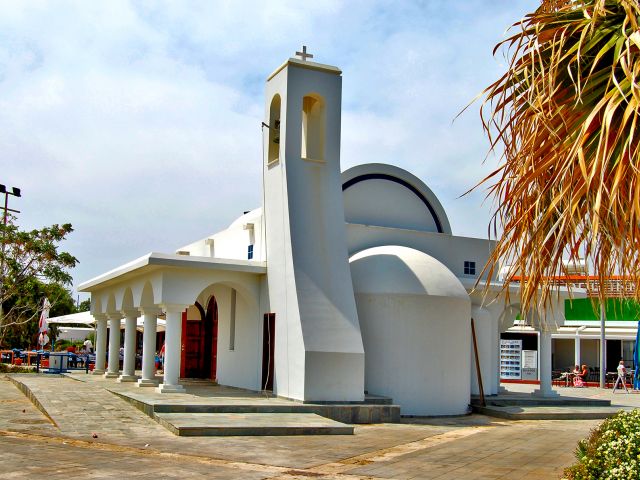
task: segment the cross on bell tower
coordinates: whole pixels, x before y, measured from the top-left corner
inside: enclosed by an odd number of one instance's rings
[[[307,53],[307,47],[304,45],[303,44],[302,51],[303,52],[296,51],[295,55],[300,57],[303,61],[307,61],[307,58],[313,58],[313,54],[311,54]]]

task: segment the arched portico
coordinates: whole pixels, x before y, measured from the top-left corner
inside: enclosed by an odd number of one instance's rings
[[[183,316],[183,360],[185,364],[182,368],[183,376],[188,377],[216,379],[221,384],[257,390],[260,389],[262,325],[260,321],[259,304],[256,298],[248,296],[246,286],[232,282],[218,282],[208,286],[199,293],[194,303]]]
[[[155,354],[162,346],[155,342],[158,318],[164,315],[166,323],[164,378],[158,390],[162,392],[182,392],[179,382],[183,357],[184,335],[183,328],[189,311],[196,311],[199,317],[201,333],[211,341],[199,350],[198,377],[216,378],[223,384],[254,389],[259,389],[261,326],[259,320],[260,290],[266,269],[260,262],[228,261],[217,259],[184,259],[176,255],[151,254],[137,261],[141,264],[132,269],[132,264],[122,267],[122,272],[113,271],[82,286],[80,290],[92,293],[92,312],[97,321],[96,358],[96,372],[104,372],[107,321],[111,322],[109,358],[115,358],[116,362],[110,362],[108,377],[119,377],[119,381],[131,381],[137,378],[132,370],[135,354],[135,325],[139,316],[144,316],[142,376],[138,381],[138,386],[155,386]],[[125,317],[125,356],[122,373],[119,370],[120,321]]]

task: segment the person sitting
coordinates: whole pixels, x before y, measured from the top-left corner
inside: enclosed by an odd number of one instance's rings
[[[579,365],[575,365],[572,371],[566,374],[570,378],[572,386],[576,384],[575,383],[577,377],[581,372],[580,367]]]
[[[588,374],[588,368],[586,365],[582,365],[581,371],[580,368],[579,370],[577,364],[576,366],[576,373],[574,381],[574,387],[583,388],[581,387],[586,387],[586,382]]]

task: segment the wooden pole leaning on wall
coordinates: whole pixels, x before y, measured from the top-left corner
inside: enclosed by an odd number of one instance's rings
[[[475,319],[471,318],[471,328],[475,360],[477,377],[478,381],[480,397],[481,406],[486,408],[486,405],[482,380],[480,364],[479,363],[479,358],[477,344],[475,328],[474,320]]]

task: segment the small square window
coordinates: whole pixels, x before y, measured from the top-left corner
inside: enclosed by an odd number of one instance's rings
[[[464,274],[467,275],[476,275],[476,262],[474,261],[464,261]]]
[[[254,251],[253,253],[254,245],[252,244],[248,246],[248,259],[253,259],[253,257]]]

